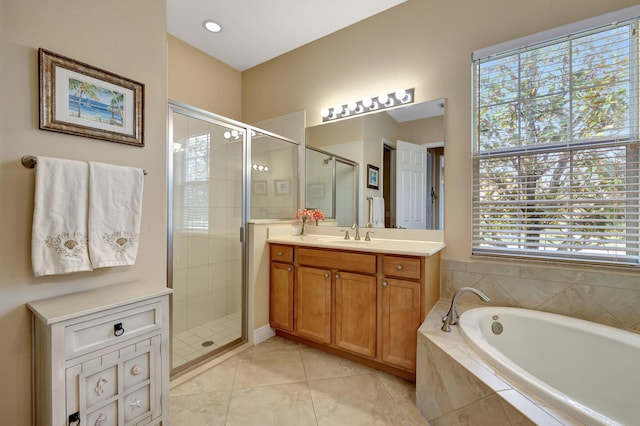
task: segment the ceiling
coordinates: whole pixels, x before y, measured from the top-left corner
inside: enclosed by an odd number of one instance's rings
[[[246,70],[297,48],[406,1],[402,0],[326,0],[319,1],[302,0],[167,0],[167,29],[168,33],[240,71]],[[204,29],[202,23],[208,19],[214,20],[223,27],[220,33],[210,33]]]

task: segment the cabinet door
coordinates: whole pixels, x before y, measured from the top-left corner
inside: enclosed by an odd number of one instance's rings
[[[335,345],[346,350],[370,357],[376,357],[376,326],[377,322],[376,295],[376,277],[344,272],[336,272],[335,277]]]
[[[270,325],[275,328],[292,332],[294,329],[294,273],[292,264],[272,262],[270,276],[270,311],[269,313]]]
[[[295,314],[295,323],[296,333],[301,336],[323,343],[331,343],[331,271],[327,269],[323,269],[304,267],[299,267],[295,284],[295,297],[296,301]]]
[[[381,347],[382,351],[381,359],[386,362],[415,371],[416,356],[417,330],[421,324],[420,309],[420,283],[393,279],[384,279],[382,285],[382,313],[381,318],[382,338]]]

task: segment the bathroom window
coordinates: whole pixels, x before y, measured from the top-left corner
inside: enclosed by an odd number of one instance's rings
[[[639,69],[638,18],[594,29],[571,32],[566,35],[488,55],[474,53],[473,228],[472,248],[475,255],[503,255],[545,259],[639,265],[639,250],[639,110]]]
[[[183,206],[182,213],[182,225],[184,230],[199,231],[207,231],[209,226],[209,215],[210,149],[210,137],[209,133],[188,137],[174,154],[181,158],[174,162],[176,168],[175,173],[182,197]]]

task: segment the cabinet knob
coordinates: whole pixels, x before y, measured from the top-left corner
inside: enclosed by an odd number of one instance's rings
[[[291,269],[293,268],[289,267],[288,266],[287,271],[291,272],[293,270]]]
[[[131,374],[134,376],[141,374],[143,370],[142,366],[138,364],[135,364],[131,369]]]
[[[118,323],[114,324],[114,335],[117,337],[121,336],[124,334],[125,330],[122,323]]]
[[[326,272],[324,275],[325,278],[328,278],[329,276],[328,272],[327,274]]]
[[[384,281],[383,282],[382,284],[384,288],[385,287],[388,286],[388,282]]]
[[[95,389],[95,391],[99,396],[103,395],[105,390],[104,385],[109,382],[104,378],[100,378],[97,382]]]
[[[339,274],[336,274],[335,277],[336,279],[340,279],[340,278]]]
[[[401,271],[403,268],[403,266],[399,264],[400,265],[396,265],[398,266],[396,267],[398,271]]]
[[[278,251],[277,255],[278,253],[278,256],[283,256],[283,252],[282,251]]]
[[[104,413],[100,413],[100,414],[96,420],[95,422],[95,426],[101,426],[105,424],[107,420],[107,418],[105,414]]]

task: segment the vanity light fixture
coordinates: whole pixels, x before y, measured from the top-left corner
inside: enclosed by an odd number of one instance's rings
[[[255,164],[252,164],[252,169],[261,172],[268,172],[268,166],[259,165]]]
[[[202,24],[205,29],[213,33],[217,33],[221,31],[222,27],[216,22],[212,20],[208,19],[202,22]]]
[[[341,105],[337,105],[332,108],[321,108],[321,115],[323,122],[344,118],[350,116],[379,110],[414,102],[414,88],[409,89],[400,89],[391,93],[383,93],[373,98],[364,98],[359,101],[351,101],[346,104]]]

